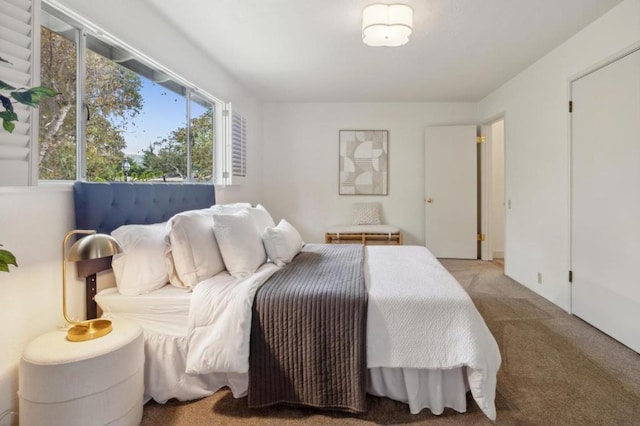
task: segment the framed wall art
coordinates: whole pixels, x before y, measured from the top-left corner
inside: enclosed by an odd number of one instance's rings
[[[388,179],[388,130],[339,130],[339,195],[387,195]]]

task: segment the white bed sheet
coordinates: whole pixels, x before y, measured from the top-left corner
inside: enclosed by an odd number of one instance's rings
[[[223,387],[228,386],[237,398],[247,394],[248,378],[247,374],[219,373],[198,376],[186,374],[186,363],[188,343],[188,319],[192,291],[167,285],[151,293],[135,296],[128,296],[120,294],[115,287],[102,290],[94,298],[103,311],[103,318],[128,318],[136,321],[143,327],[145,344],[145,403],[151,399],[163,404],[173,397],[182,401],[197,399],[211,394]]]
[[[187,321],[191,297],[191,292],[186,289],[176,287],[168,284],[161,288],[150,293],[134,296],[126,296],[119,293],[116,287],[108,288],[101,291],[94,298],[102,310],[105,317],[114,316],[136,320],[143,328],[145,332],[150,333],[171,336],[186,336],[188,329]]]

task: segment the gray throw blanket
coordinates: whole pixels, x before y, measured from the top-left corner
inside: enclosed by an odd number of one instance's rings
[[[293,261],[275,274],[257,291],[253,305],[250,345],[248,407],[262,407],[280,403],[342,410],[359,413],[366,411],[366,337],[367,295],[363,276],[364,247],[357,245],[338,245],[310,244]]]

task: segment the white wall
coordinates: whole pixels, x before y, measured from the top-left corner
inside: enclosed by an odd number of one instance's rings
[[[0,329],[0,412],[17,409],[17,368],[20,355],[27,341],[62,324],[61,307],[61,242],[65,233],[72,229],[74,219],[71,186],[42,186],[17,188],[0,187],[0,243],[15,253],[20,266],[8,274],[0,272],[0,318],[5,326]],[[147,8],[145,2],[120,0],[105,2],[77,0],[60,2],[73,9],[107,31],[178,74],[224,101],[230,101],[248,119],[248,176],[244,185],[217,189],[218,203],[242,200],[260,201],[262,169],[262,107],[258,100],[214,62],[206,58],[178,33],[166,25],[165,21]],[[72,280],[69,284],[70,294],[70,311],[74,317],[80,317],[84,311],[84,286]],[[106,277],[98,277],[100,287],[104,286]],[[10,424],[11,417],[7,417],[0,424]]]
[[[323,242],[326,226],[349,223],[351,205],[355,202],[376,201],[382,203],[385,222],[400,227],[404,233],[406,244],[424,244],[424,135],[426,126],[444,124],[477,124],[476,103],[286,103],[282,104],[264,104],[263,197],[265,205],[277,221],[283,216],[296,227],[307,242]],[[341,129],[389,130],[389,187],[387,196],[338,196],[338,136]]]
[[[10,188],[0,186],[0,244],[16,256],[19,268],[10,267],[11,273],[0,272],[0,323],[4,325],[0,329],[0,413],[8,409],[15,409],[17,405],[18,360],[26,343],[43,332],[50,331],[62,323],[61,306],[61,243],[65,233],[73,227],[72,194],[70,186],[55,187]],[[69,288],[75,285],[72,279]]]
[[[491,187],[492,194],[491,198],[492,202],[491,215],[491,249],[493,258],[504,258],[505,244],[504,238],[505,230],[505,205],[504,190],[505,186],[504,175],[504,119],[491,124],[491,141],[492,189]]]
[[[569,143],[568,78],[640,40],[640,0],[626,0],[558,47],[480,102],[481,121],[505,114],[506,198],[512,202],[512,208],[507,210],[506,249],[506,274],[565,309],[570,307],[570,290],[568,282],[569,256]],[[543,273],[542,285],[536,282],[537,271]]]

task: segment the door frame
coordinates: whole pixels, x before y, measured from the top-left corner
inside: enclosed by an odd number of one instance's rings
[[[492,236],[492,204],[493,200],[492,189],[493,180],[492,175],[492,141],[491,126],[498,121],[503,121],[504,125],[504,161],[505,171],[504,175],[505,201],[506,203],[507,183],[506,165],[507,157],[506,155],[507,149],[506,113],[501,113],[484,122],[480,127],[480,136],[484,138],[484,142],[479,144],[480,158],[480,200],[479,213],[480,233],[485,235],[485,240],[480,242],[480,259],[486,261],[493,261]],[[507,243],[506,232],[508,215],[505,214],[505,230],[504,253],[504,261],[506,267],[507,249]]]

